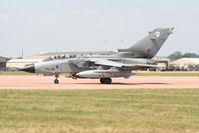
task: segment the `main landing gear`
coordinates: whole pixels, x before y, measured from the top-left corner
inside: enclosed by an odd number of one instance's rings
[[[102,84],[111,84],[112,83],[112,79],[110,78],[100,78],[101,85]]]
[[[55,84],[59,84],[59,79],[58,81],[59,75],[55,75],[55,79],[54,82]]]
[[[112,83],[112,79],[110,78],[100,78],[101,85],[102,84],[111,84]],[[55,79],[54,82],[55,84],[59,84],[59,79],[58,81],[59,75],[55,75]]]

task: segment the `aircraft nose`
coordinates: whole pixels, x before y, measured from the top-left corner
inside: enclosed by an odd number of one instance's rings
[[[23,71],[31,73],[35,73],[35,66],[34,65],[28,66],[27,66],[19,70],[22,71]]]

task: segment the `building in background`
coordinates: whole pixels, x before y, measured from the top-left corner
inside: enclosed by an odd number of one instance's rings
[[[105,55],[112,54],[115,52],[109,51],[81,51],[77,52],[44,52],[36,54],[26,57],[22,59],[12,59],[8,61],[6,65],[8,70],[13,70],[13,68],[20,68],[25,66],[28,65],[42,61],[48,58],[49,57],[51,57],[56,56],[57,58],[65,56],[63,57],[68,58],[70,58],[79,56],[90,55]]]
[[[28,56],[23,59],[41,59],[43,60],[51,56],[60,55],[67,55],[72,56],[76,55],[76,56],[80,55],[78,56],[89,55],[107,55],[115,53],[112,51],[78,51],[76,52],[43,52],[39,53],[29,56]]]
[[[6,64],[7,70],[14,70],[14,68],[21,68],[27,65],[28,65],[42,61],[42,59],[12,59],[8,61],[7,62]]]
[[[6,66],[7,68],[7,70],[13,70],[13,68],[18,68],[23,67],[27,65],[39,62],[47,59],[50,57],[52,57],[58,59],[63,59],[72,58],[80,56],[93,55],[105,55],[114,54],[114,52],[112,51],[80,51],[76,52],[44,52],[28,56],[22,59],[12,59],[6,62],[6,59],[2,57],[0,57],[0,70],[6,70]],[[159,57],[157,56],[152,59],[158,64],[159,68],[158,70],[163,71],[186,71],[199,71],[199,58],[183,58],[176,60],[172,61],[171,62],[169,58],[163,57]],[[150,71],[156,71],[157,69],[152,70]]]
[[[156,56],[156,57],[153,58],[153,60],[155,60],[159,68],[158,69],[162,71],[166,71],[169,67],[170,63],[169,65],[170,61],[170,59],[169,58]]]
[[[170,61],[170,65],[174,67],[179,69],[180,70],[195,71],[199,71],[199,58],[180,58],[180,59],[172,61],[171,63]]]
[[[5,71],[6,69],[6,58],[0,56],[0,71]]]

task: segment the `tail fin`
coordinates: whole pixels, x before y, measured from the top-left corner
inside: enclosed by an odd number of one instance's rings
[[[133,56],[139,58],[153,58],[157,53],[167,39],[169,35],[173,33],[173,29],[175,28],[158,28],[151,32],[148,33],[150,34],[143,39],[138,42],[129,48],[125,49],[118,49],[118,52],[132,52]]]

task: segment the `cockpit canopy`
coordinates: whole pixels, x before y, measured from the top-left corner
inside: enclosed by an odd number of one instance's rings
[[[58,55],[50,56],[42,61],[45,61],[43,62],[55,60],[65,59],[76,58],[77,56],[78,55],[73,55],[69,54],[71,55]]]

